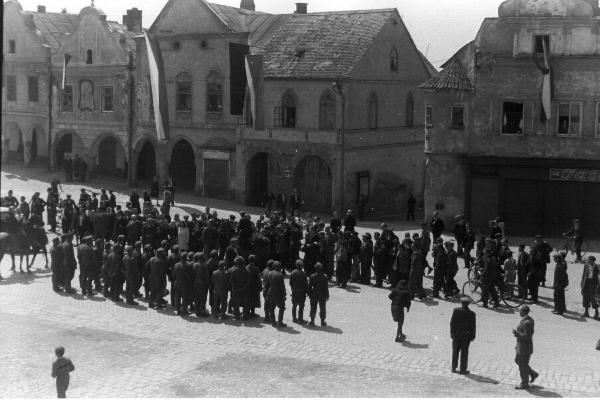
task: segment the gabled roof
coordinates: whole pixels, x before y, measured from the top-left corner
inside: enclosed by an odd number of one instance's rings
[[[461,90],[470,91],[474,89],[472,84],[464,68],[460,62],[456,57],[453,57],[442,71],[438,75],[431,78],[419,86],[420,88],[438,90]]]
[[[347,79],[365,54],[384,25],[396,12],[395,8],[378,10],[330,12],[301,14],[289,14],[282,17],[286,20],[272,34],[271,38],[262,50],[256,52],[264,54],[264,77],[271,77],[293,79],[305,78],[320,79]]]
[[[33,22],[33,28],[38,30],[42,38],[54,51],[60,47],[60,42],[65,34],[71,34],[77,30],[79,23],[79,16],[75,14],[59,13],[46,12],[42,13],[29,11],[24,11],[22,12],[26,19],[32,18]]]

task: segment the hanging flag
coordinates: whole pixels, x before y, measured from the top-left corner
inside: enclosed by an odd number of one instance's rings
[[[154,36],[146,31],[144,31],[146,42],[147,54],[150,76],[156,131],[159,140],[168,140],[169,134],[168,107],[166,85],[163,60],[158,42]]]
[[[542,40],[544,57],[544,65],[545,69],[544,74],[542,88],[542,97],[543,113],[545,118],[545,122],[551,119],[551,107],[552,95],[551,72],[548,54],[549,50],[547,47],[545,40]]]
[[[255,130],[264,130],[262,107],[262,97],[263,75],[263,55],[246,55],[245,64],[247,82],[250,95],[250,104],[254,127]]]
[[[64,56],[62,72],[62,82],[61,89],[63,89],[64,90],[66,82],[66,67],[69,62],[72,56],[66,53],[65,52]]]

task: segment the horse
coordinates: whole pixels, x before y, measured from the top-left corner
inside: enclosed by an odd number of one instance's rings
[[[43,253],[45,260],[45,269],[49,268],[46,246],[47,248],[48,240],[44,227],[43,221],[40,216],[32,216],[29,221],[25,225],[24,230],[29,246],[29,252],[33,254],[31,262],[27,268],[29,273],[32,266],[38,253]]]

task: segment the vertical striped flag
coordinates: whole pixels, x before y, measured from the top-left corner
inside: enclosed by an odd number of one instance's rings
[[[168,107],[166,85],[163,60],[158,42],[154,36],[146,31],[143,31],[146,39],[147,54],[150,76],[154,109],[155,123],[158,140],[168,140],[169,134]]]
[[[542,96],[543,116],[541,116],[542,122],[544,122],[551,119],[551,109],[552,93],[551,70],[549,62],[548,54],[549,50],[547,46],[546,40],[542,40],[543,47],[544,61],[544,72],[542,88]]]
[[[62,80],[61,89],[63,89],[64,90],[66,82],[66,67],[69,62],[72,56],[66,53],[65,52],[64,56],[62,72]]]
[[[264,130],[264,125],[262,107],[263,72],[263,55],[246,55],[245,64],[247,82],[250,95],[251,111],[255,130]]]

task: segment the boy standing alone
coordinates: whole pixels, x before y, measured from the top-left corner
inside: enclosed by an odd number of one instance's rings
[[[69,386],[70,372],[74,370],[75,368],[72,362],[69,358],[64,357],[65,350],[63,346],[55,348],[55,354],[57,358],[52,365],[52,371],[51,376],[56,378],[57,398],[66,398],[66,392]]]

